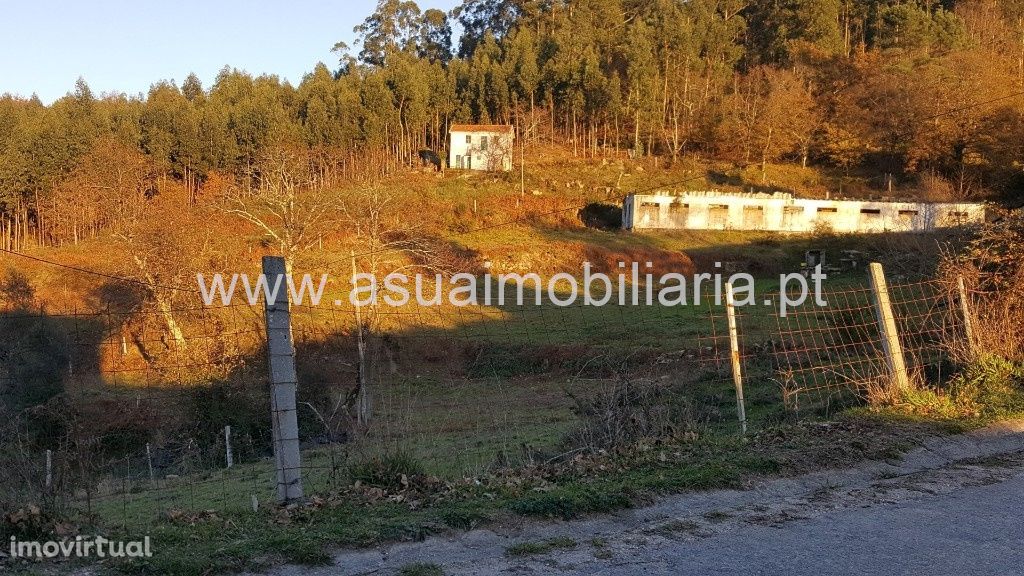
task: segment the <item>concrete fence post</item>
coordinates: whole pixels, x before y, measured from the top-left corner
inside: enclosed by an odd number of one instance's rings
[[[969,294],[966,288],[965,281],[961,275],[957,282],[959,304],[963,322],[968,353],[973,355],[975,347],[975,339],[973,319]]]
[[[905,390],[909,388],[909,378],[906,366],[904,354],[900,340],[883,268],[880,263],[874,262],[869,265],[871,286],[876,312],[876,316],[882,340],[882,345],[893,384],[900,390]]]
[[[233,468],[233,454],[231,440],[231,425],[226,425],[224,429],[224,433],[226,449],[226,468]]]
[[[726,306],[730,346],[730,357],[734,384],[736,392],[737,412],[742,432],[747,433],[747,424],[745,412],[745,404],[743,386],[742,367],[740,357],[740,349],[733,288],[731,283],[726,283]]]
[[[281,277],[279,288],[273,298],[266,298],[265,309],[271,391],[272,429],[278,500],[284,502],[302,498],[301,461],[297,417],[295,352],[292,337],[285,261],[282,257],[266,256],[262,259],[263,272],[267,283],[272,289]]]
[[[357,423],[360,427],[364,427],[370,422],[371,412],[370,383],[366,363],[366,325],[363,321],[361,307],[357,301],[355,305],[355,315],[357,334],[357,343],[358,365],[357,376],[358,392],[356,400],[357,410]],[[355,279],[358,271],[354,251],[350,251],[353,280]]]

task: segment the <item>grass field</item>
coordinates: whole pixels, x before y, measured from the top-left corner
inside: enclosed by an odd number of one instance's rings
[[[709,300],[698,306],[677,307],[651,306],[560,307],[551,304],[466,311],[451,307],[416,324],[411,333],[391,332],[403,350],[390,369],[375,370],[375,425],[357,442],[304,450],[305,484],[311,494],[350,485],[349,464],[381,454],[403,454],[414,458],[427,472],[449,480],[486,473],[496,467],[526,465],[558,455],[568,434],[580,425],[575,399],[605,395],[622,374],[671,387],[671,395],[662,401],[693,406],[692,426],[730,436],[738,431],[731,370],[722,347],[727,347],[724,307]],[[252,508],[253,497],[264,505],[273,498],[272,464],[268,459],[240,464],[226,471],[218,461],[197,464],[195,474],[149,482],[143,462],[136,459],[133,472],[126,465],[114,470],[106,485],[108,494],[91,504],[102,524],[146,526],[170,510],[243,512]],[[771,366],[751,360],[747,363],[746,406],[751,432],[786,421],[786,416]],[[772,338],[777,328],[772,307],[760,307],[741,316],[745,345],[753,346]],[[862,285],[864,279],[851,275],[831,280],[825,287],[833,291]],[[423,347],[443,348],[452,352],[434,364],[419,360]],[[757,280],[758,293],[769,294],[778,290],[778,279]]]
[[[708,298],[705,286],[699,306],[623,305],[559,307],[555,305],[381,310],[369,341],[374,414],[370,429],[344,442],[324,443],[311,432],[303,438],[304,485],[316,498],[290,512],[274,507],[273,464],[264,451],[254,450],[227,471],[215,430],[235,417],[230,402],[208,413],[214,424],[194,433],[203,457],[150,480],[140,453],[105,468],[93,499],[74,503],[100,527],[153,534],[164,553],[148,564],[127,567],[128,571],[167,574],[252,567],[281,560],[322,562],[326,545],[361,545],[498,521],[508,515],[567,516],[618,509],[661,492],[736,485],[745,477],[797,470],[787,456],[762,454],[754,443],[767,442],[773,451],[808,442],[808,434],[795,425],[779,385],[777,360],[767,349],[783,328],[772,306],[760,305],[740,311],[748,431],[750,441],[740,437],[724,307]],[[493,264],[492,273],[580,271],[585,259],[613,271],[616,261],[653,260],[656,272],[715,272],[714,262],[755,275],[758,300],[779,290],[778,274],[799,271],[805,249],[826,249],[832,262],[847,248],[883,259],[891,255],[891,245],[874,237],[790,236],[756,232],[661,231],[642,234],[585,229],[571,210],[552,217],[521,217],[596,199],[609,166],[578,175],[536,176],[526,187],[542,193],[517,200],[517,182],[449,177],[413,185],[410,191],[426,191],[421,204],[450,206],[433,216],[443,224],[437,238],[464,251],[475,265]],[[195,317],[179,315],[184,330],[204,342],[189,353],[232,351],[234,360],[215,375],[190,372],[194,358],[170,359],[155,369],[138,354],[116,365],[103,363],[126,348],[122,341],[102,343],[99,366],[117,366],[104,392],[128,405],[155,386],[174,396],[209,380],[251,380],[248,393],[262,395],[265,389],[258,309],[220,311]],[[300,390],[315,384],[346,391],[355,377],[354,309],[346,306],[295,309],[293,318],[300,363]],[[601,471],[575,469],[575,456],[604,450],[578,445],[583,434],[603,425],[600,412],[620,410],[622,383],[641,397],[639,406],[626,405],[631,418],[645,420],[673,448],[665,460],[626,441],[634,452],[602,454]],[[354,486],[360,472],[382,460],[396,463],[413,487]],[[296,270],[346,275],[352,263],[332,252],[330,247],[302,257]],[[841,390],[803,401],[800,416],[832,415],[853,403],[853,395]],[[841,304],[863,306],[866,274],[856,269],[827,280],[826,291],[857,293]],[[61,289],[62,278],[40,269],[43,294],[101,292],[80,283]],[[636,171],[623,179],[625,189],[668,184],[677,174],[642,175]],[[802,330],[824,329],[838,321],[835,315],[802,310]],[[71,263],[85,265],[105,249],[86,245],[62,251]],[[251,271],[253,256],[229,251],[223,265]],[[347,301],[346,285],[334,282],[323,299]],[[158,317],[141,328],[157,343]],[[445,488],[414,486],[434,477]],[[882,450],[902,445],[884,435]],[[783,441],[776,439],[777,430],[795,430]],[[863,457],[866,451],[853,448],[851,458]]]

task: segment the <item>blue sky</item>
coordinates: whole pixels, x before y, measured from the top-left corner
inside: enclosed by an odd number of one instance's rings
[[[0,91],[28,96],[35,92],[46,104],[72,90],[77,77],[84,77],[95,94],[107,92],[145,93],[154,81],[173,78],[179,85],[189,72],[195,72],[207,88],[225,64],[251,72],[275,74],[295,84],[321,60],[333,68],[338,58],[329,51],[339,39],[353,45],[353,28],[374,10],[377,0],[294,0],[287,2],[270,2],[231,0],[144,0],[50,1],[1,0],[0,7]],[[420,9],[435,8],[450,10],[459,0],[420,0]]]

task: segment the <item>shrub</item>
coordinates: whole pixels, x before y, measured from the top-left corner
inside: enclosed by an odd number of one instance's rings
[[[0,368],[4,373],[0,375],[0,381],[7,380],[6,385],[0,389],[1,398],[13,411],[42,404],[63,391],[70,356],[69,345],[56,319],[41,315],[37,316],[24,312],[16,311],[10,315],[0,316],[0,324],[6,333],[19,335],[14,338],[7,338],[0,340]]]
[[[980,358],[969,365],[950,382],[950,395],[958,409],[967,415],[989,417],[1000,417],[1024,410],[1024,390],[1020,387],[1024,381],[1024,366],[996,356],[988,355]]]
[[[620,206],[616,205],[598,202],[593,202],[580,209],[578,213],[580,220],[586,227],[604,230],[615,230],[621,228],[622,220],[622,210]]]
[[[44,539],[58,532],[64,525],[59,518],[50,511],[44,509],[34,504],[30,504],[14,509],[9,510],[0,503],[0,538],[7,539],[13,537],[24,540],[33,540]]]
[[[887,381],[880,379],[876,385],[867,388],[869,402],[876,406],[888,405],[901,407],[904,411],[918,415],[943,419],[974,418],[1001,418],[1024,412],[1024,366],[993,355],[984,355],[968,364],[951,380],[945,389],[923,385],[919,377],[915,377],[911,387],[905,390],[897,390]]]
[[[407,485],[410,479],[424,474],[423,464],[407,453],[402,451],[388,453],[350,464],[349,469],[349,475],[353,481],[358,481],[365,485],[385,489],[400,489]]]
[[[208,445],[219,455],[223,447],[218,443],[223,437],[224,427],[230,425],[232,429],[234,455],[240,460],[251,458],[271,449],[271,417],[269,395],[260,389],[249,389],[243,384],[221,382],[192,389],[187,398],[186,415],[190,434],[201,439],[200,445]]]
[[[963,336],[957,333],[948,345],[959,361],[971,363],[986,355],[996,356],[1018,363],[1024,362],[1024,341],[1018,328],[1024,320],[1024,259],[1020,256],[1024,248],[1024,213],[1015,211],[1000,215],[995,221],[980,226],[962,250],[944,255],[940,270],[951,293],[956,293],[958,280],[962,279],[970,296],[970,308],[972,313],[973,339],[965,348]]]
[[[694,420],[690,406],[684,399],[671,393],[666,387],[659,384],[620,376],[593,395],[585,397],[571,396],[575,403],[572,410],[582,423],[570,433],[567,442],[573,448],[604,449],[627,445],[639,439],[668,437],[694,427]]]
[[[0,305],[5,305],[12,309],[28,309],[33,307],[36,301],[35,296],[35,289],[31,284],[27,276],[16,270],[12,269],[8,269],[4,277],[0,282]]]

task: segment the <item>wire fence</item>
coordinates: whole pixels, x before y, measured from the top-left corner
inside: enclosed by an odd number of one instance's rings
[[[291,325],[298,379],[297,408],[305,494],[330,493],[352,484],[374,459],[403,457],[425,474],[451,479],[475,476],[509,467],[529,466],[638,437],[677,433],[682,429],[739,431],[739,419],[754,429],[797,417],[814,416],[850,405],[892,379],[876,293],[857,272],[825,284],[823,307],[812,301],[781,311],[786,294],[766,293],[757,305],[732,308],[709,292],[689,306],[618,304],[557,306],[553,303],[483,307],[404,307],[361,310],[362,331],[351,306],[291,306]],[[261,307],[226,306],[55,314],[23,312],[0,314],[2,377],[0,388],[7,408],[0,426],[0,503],[39,502],[108,525],[145,525],[162,517],[261,509],[276,500],[265,316]],[[963,338],[964,320],[956,291],[935,279],[889,285],[888,294],[909,373],[933,384],[949,376],[949,341]],[[358,395],[364,395],[366,414],[359,416]],[[730,333],[729,314],[735,314],[736,330]]]

